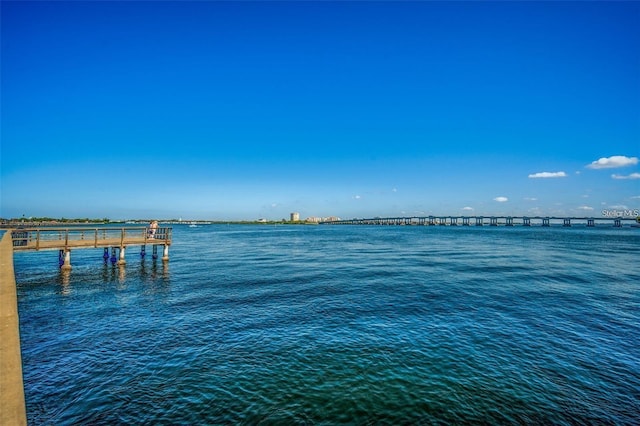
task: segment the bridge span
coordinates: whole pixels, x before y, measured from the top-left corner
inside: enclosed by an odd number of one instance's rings
[[[576,217],[522,216],[432,216],[420,216],[359,218],[320,222],[320,224],[349,225],[406,225],[429,226],[538,226],[546,227],[557,226],[570,227],[574,225],[582,225],[587,227],[604,226],[611,226],[619,228],[625,226],[640,227],[640,218],[632,217]]]

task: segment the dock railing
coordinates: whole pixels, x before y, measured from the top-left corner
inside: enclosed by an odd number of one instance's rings
[[[171,245],[172,227],[158,227],[152,235],[148,227],[133,227],[115,228],[111,227],[91,228],[44,228],[25,228],[12,230],[11,234],[14,251],[29,250],[45,250],[62,249],[115,246],[120,247],[137,244],[144,245],[148,244]]]

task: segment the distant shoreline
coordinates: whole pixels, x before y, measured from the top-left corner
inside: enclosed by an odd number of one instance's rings
[[[77,221],[73,220],[63,221],[49,220],[45,221],[13,220],[0,220],[0,229],[44,227],[87,226],[117,225],[121,224],[147,226],[151,220],[104,221]],[[161,224],[180,225],[275,225],[316,225],[319,224],[315,222],[299,221],[243,221],[221,220],[184,220],[182,221],[170,219],[171,220],[158,220]]]

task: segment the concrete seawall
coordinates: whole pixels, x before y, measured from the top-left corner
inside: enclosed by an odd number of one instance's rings
[[[0,242],[0,425],[26,425],[26,413],[22,369],[19,329],[19,323],[16,286],[13,261],[13,250],[10,229],[4,235]]]

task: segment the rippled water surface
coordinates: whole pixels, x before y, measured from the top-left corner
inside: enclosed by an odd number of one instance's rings
[[[73,271],[65,277],[57,269],[57,252],[17,253],[15,257],[28,420],[30,424],[337,424],[421,424],[481,423],[492,424],[640,424],[640,229],[582,228],[463,227],[271,226],[214,225],[197,227],[175,226],[169,265],[147,258],[141,262],[138,247],[129,247],[124,269],[103,264],[101,249],[72,251]]]

